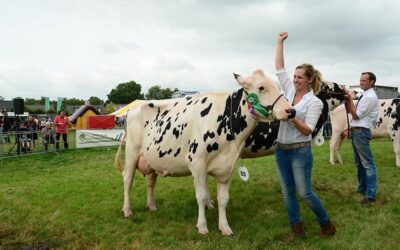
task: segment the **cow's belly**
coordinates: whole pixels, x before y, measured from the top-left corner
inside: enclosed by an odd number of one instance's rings
[[[160,158],[154,153],[145,153],[143,154],[150,168],[154,170],[158,175],[167,176],[186,176],[191,175],[191,173],[185,161],[182,157],[176,157],[172,158],[170,157]]]

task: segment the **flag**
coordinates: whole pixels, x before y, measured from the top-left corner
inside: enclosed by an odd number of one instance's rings
[[[49,97],[45,97],[45,112],[47,113],[50,109],[50,104]]]
[[[60,110],[61,112],[62,103],[63,99],[62,101],[62,97],[58,97],[57,100],[57,114]]]

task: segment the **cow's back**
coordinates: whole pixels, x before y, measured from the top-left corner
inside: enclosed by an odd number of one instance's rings
[[[217,121],[219,116],[224,113],[227,98],[229,97],[229,93],[213,93],[215,94],[199,95],[184,98],[156,101],[144,101],[129,111],[127,124],[128,134],[133,133],[130,139],[135,147],[140,147],[140,151],[153,169],[164,169],[167,164],[176,175],[182,175],[189,174],[186,164],[188,155],[203,150],[207,139],[216,138],[219,124]]]

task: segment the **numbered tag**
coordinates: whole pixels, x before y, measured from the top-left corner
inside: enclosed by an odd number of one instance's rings
[[[239,177],[244,181],[248,181],[249,177],[249,173],[246,167],[242,165],[240,165],[238,171]]]
[[[315,145],[320,146],[322,146],[324,143],[324,137],[321,135],[317,135],[314,139]]]

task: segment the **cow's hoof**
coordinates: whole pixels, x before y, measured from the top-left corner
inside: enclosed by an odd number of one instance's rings
[[[227,236],[233,236],[233,232],[230,228],[229,226],[227,227],[220,227],[219,230],[221,231],[222,235]]]
[[[206,225],[199,226],[197,223],[196,228],[198,229],[198,233],[204,235],[208,234],[209,230],[208,232],[208,229]]]
[[[225,226],[221,226],[217,229],[219,229],[220,232],[221,230],[222,235],[228,236],[232,236],[233,234],[232,229],[228,226],[230,225],[223,225]]]
[[[133,213],[131,209],[125,209],[127,210],[122,210],[122,212],[125,218],[129,218],[129,217],[133,216]]]
[[[198,228],[198,233],[203,235],[207,235],[209,232],[207,228]]]
[[[149,210],[149,211],[154,212],[158,210],[156,206],[154,205],[151,205],[147,206]]]
[[[335,165],[335,162],[330,161],[331,166],[332,165]]]

